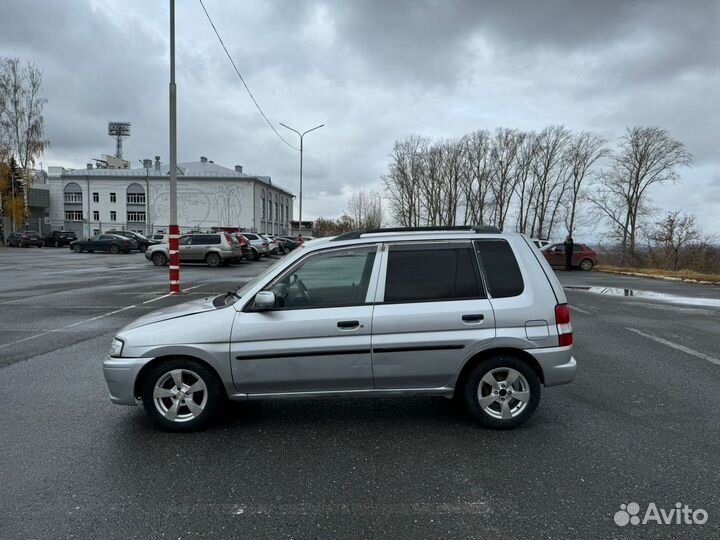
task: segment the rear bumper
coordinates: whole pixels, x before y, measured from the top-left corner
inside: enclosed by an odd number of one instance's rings
[[[106,357],[103,362],[103,371],[110,394],[111,401],[116,404],[127,405],[137,405],[136,398],[134,394],[134,388],[136,379],[138,374],[144,365],[153,359],[151,358],[120,358]]]
[[[577,365],[576,361],[572,355],[572,346],[565,347],[555,347],[525,350],[536,359],[542,371],[544,383],[546,387],[570,383],[575,379]]]

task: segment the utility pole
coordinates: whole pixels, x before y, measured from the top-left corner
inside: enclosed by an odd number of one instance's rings
[[[320,128],[324,126],[324,124],[319,125],[303,132],[302,133],[295,129],[285,124],[280,123],[280,125],[296,133],[300,138],[300,176],[299,199],[299,233],[302,234],[302,202],[303,198],[302,194],[303,182],[303,143],[304,135],[310,132]]]
[[[170,173],[169,177],[170,201],[169,248],[169,272],[170,286],[169,293],[176,294],[181,292],[179,270],[179,227],[177,223],[177,142],[176,107],[175,61],[175,0],[170,0],[170,68],[169,103]]]

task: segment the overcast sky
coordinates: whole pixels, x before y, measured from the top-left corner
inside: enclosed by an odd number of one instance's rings
[[[686,144],[695,157],[694,167],[682,170],[680,185],[653,188],[651,196],[655,206],[697,213],[705,230],[720,232],[720,1],[518,1],[370,0],[338,1],[204,0],[243,75],[271,120],[304,129],[323,123],[327,126],[306,137],[304,209],[306,217],[340,215],[353,188],[378,189],[393,142],[410,134],[452,138],[480,128],[510,127],[535,130],[551,123],[595,131],[616,140],[628,125],[658,125]],[[152,0],[3,0],[0,4],[0,56],[18,56],[34,60],[44,69],[47,135],[53,145],[40,160],[47,166],[81,167],[93,157],[114,152],[114,142],[106,134],[108,120],[132,121],[132,135],[125,143],[125,157],[133,161],[158,155],[168,161],[168,2]],[[264,124],[228,62],[197,0],[177,0],[177,65],[179,136],[179,161],[194,161],[202,155],[229,167],[241,163],[247,172],[272,176],[273,180],[297,193],[299,157]]]

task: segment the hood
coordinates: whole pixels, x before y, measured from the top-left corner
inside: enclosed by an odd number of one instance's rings
[[[213,303],[214,296],[191,301],[157,310],[142,316],[123,328],[121,331],[128,330],[147,325],[167,320],[186,316],[207,311],[218,309]]]

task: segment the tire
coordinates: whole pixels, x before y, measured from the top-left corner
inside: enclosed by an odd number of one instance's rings
[[[164,266],[167,264],[168,260],[167,256],[163,253],[159,252],[151,254],[151,260],[155,266]]]
[[[72,250],[76,253],[82,253],[83,250],[81,246],[76,244],[72,246]]]
[[[593,262],[589,259],[583,259],[580,263],[579,268],[584,271],[588,271],[592,270],[593,266]]]
[[[112,244],[109,249],[110,253],[115,254],[119,254],[121,250],[120,251],[120,246],[116,244]]]
[[[189,359],[173,359],[161,363],[151,369],[144,379],[142,387],[142,398],[144,407],[148,415],[165,430],[177,432],[187,432],[202,429],[209,424],[223,403],[226,397],[222,386],[215,372],[200,362]],[[194,392],[187,392],[194,388]]]
[[[219,254],[213,252],[209,253],[205,256],[205,261],[208,266],[213,267],[217,267],[221,265],[222,263],[222,259]]]
[[[252,259],[256,261],[257,261],[260,259],[260,255],[258,251],[256,249],[252,251]]]
[[[513,356],[502,355],[491,357],[482,361],[472,369],[462,389],[466,405],[473,416],[483,427],[494,429],[512,429],[522,424],[532,416],[540,400],[540,382],[537,374],[528,363]],[[507,388],[506,377],[511,376],[515,379]],[[518,400],[518,396],[522,394],[523,398]]]
[[[59,248],[60,246],[60,242],[56,240],[55,239],[54,246],[55,248]]]
[[[147,251],[148,247],[149,246],[145,244],[141,244],[139,247],[139,251],[142,253],[144,253]]]

